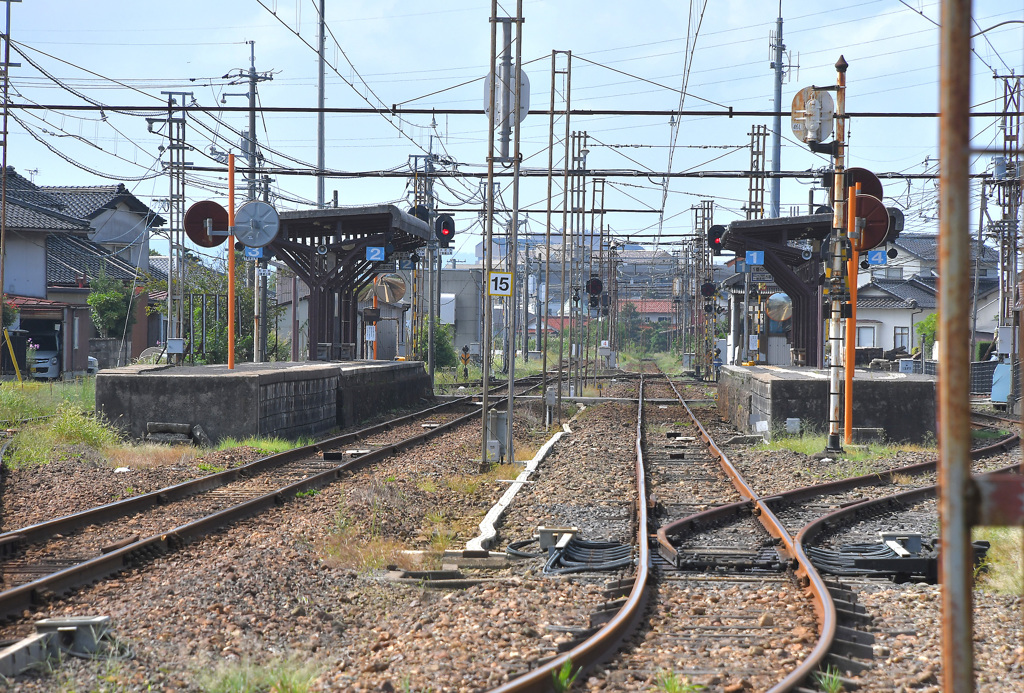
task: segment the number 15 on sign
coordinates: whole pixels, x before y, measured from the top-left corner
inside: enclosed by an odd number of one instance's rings
[[[512,296],[512,274],[505,272],[493,272],[489,272],[488,294],[492,296]]]

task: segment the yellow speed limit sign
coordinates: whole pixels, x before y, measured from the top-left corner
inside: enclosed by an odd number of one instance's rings
[[[512,274],[507,272],[499,272],[491,271],[489,274],[488,291],[488,295],[493,296],[512,296]]]

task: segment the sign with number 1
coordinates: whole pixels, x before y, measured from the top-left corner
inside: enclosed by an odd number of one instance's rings
[[[488,295],[495,296],[512,296],[512,273],[502,272],[495,272],[493,271],[489,273],[488,291]]]

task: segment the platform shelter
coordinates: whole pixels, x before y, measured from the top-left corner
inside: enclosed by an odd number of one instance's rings
[[[433,236],[428,224],[393,205],[376,205],[352,208],[334,208],[281,212],[279,233],[269,246],[276,257],[286,264],[309,288],[309,360],[324,360],[352,358],[359,338],[357,295],[376,275],[395,270],[395,253],[411,253],[423,247]],[[383,249],[381,260],[375,260],[379,249]]]

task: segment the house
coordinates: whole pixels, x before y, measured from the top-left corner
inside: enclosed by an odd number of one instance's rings
[[[84,373],[87,367],[91,339],[95,336],[87,303],[90,279],[101,274],[127,282],[139,281],[148,263],[149,236],[153,227],[165,222],[122,186],[45,188],[36,185],[8,166],[6,173],[6,229],[3,291],[20,309],[18,327],[31,336],[35,334],[51,339],[56,332],[59,336],[61,370],[66,376]],[[138,297],[135,328],[120,340],[124,357],[137,355],[147,345],[145,327],[145,297]]]
[[[936,311],[938,307],[938,279],[933,276],[915,276],[904,280],[875,279],[858,288],[857,307],[857,328],[856,347],[878,347],[886,351],[902,348],[910,353],[920,337],[915,332],[914,325]],[[976,339],[992,339],[998,323],[998,278],[980,278],[978,282]]]
[[[938,276],[938,236],[934,234],[911,234],[903,233],[891,244],[896,251],[896,258],[887,258],[885,265],[872,266],[869,275],[870,279],[879,279],[900,280],[915,277]],[[979,265],[981,278],[998,278],[998,269],[999,255],[997,250],[983,245]],[[978,256],[978,243],[972,242],[970,246],[972,269]]]

